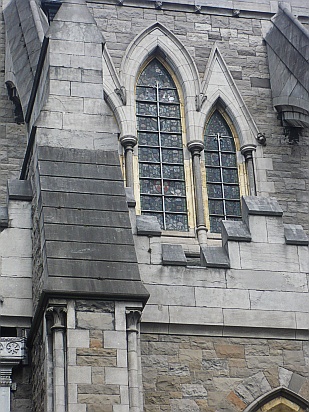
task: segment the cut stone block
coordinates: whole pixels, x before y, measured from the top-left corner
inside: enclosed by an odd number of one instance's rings
[[[279,204],[276,199],[272,198],[267,198],[252,196],[242,197],[242,206],[244,215],[253,215],[276,216],[282,216],[283,212]]]
[[[161,228],[159,223],[156,217],[154,216],[136,216],[137,233],[138,235],[157,236],[161,236]]]
[[[0,227],[3,228],[8,227],[8,208],[6,207],[0,207]]]
[[[125,187],[126,199],[128,207],[135,207],[136,205],[136,201],[134,196],[133,189],[131,187],[127,187],[126,189]]]
[[[251,235],[248,228],[244,222],[242,221],[232,221],[226,220],[228,221],[222,221],[222,232],[223,246],[228,240],[233,241],[237,241],[250,242],[251,240]]]
[[[286,244],[307,246],[309,243],[308,237],[307,236],[301,225],[288,224],[284,224],[284,233]]]
[[[213,247],[201,246],[201,265],[204,266],[209,267],[226,268],[230,268],[230,264],[229,259],[224,249],[225,248],[217,247]]]
[[[175,265],[186,266],[187,264],[187,260],[183,250],[183,247],[180,245],[166,244],[162,244],[162,264],[165,265]]]
[[[26,180],[12,180],[8,181],[8,195],[9,199],[16,200],[31,201],[32,199],[32,190],[30,181]]]

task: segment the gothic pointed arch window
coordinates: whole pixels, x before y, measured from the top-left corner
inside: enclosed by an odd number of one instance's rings
[[[142,214],[156,216],[163,230],[188,231],[188,220],[185,177],[182,132],[181,105],[178,91],[172,76],[158,59],[153,59],[146,66],[139,76],[136,87],[136,104],[138,147],[139,181],[140,189],[140,209]]]
[[[211,116],[206,127],[204,138],[205,152],[206,181],[207,187],[210,233],[221,233],[221,220],[229,219],[234,220],[241,220],[240,194],[240,183],[236,152],[236,146],[234,137],[231,128],[220,111],[216,109]]]

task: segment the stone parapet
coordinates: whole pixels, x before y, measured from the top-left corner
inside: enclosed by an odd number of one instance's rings
[[[213,246],[208,238],[208,244],[201,246],[201,266],[183,266],[183,262],[179,257],[181,252],[186,257],[184,246],[174,237],[174,244],[164,244],[164,234],[158,241],[162,246],[162,250],[158,249],[148,241],[149,247],[139,248],[138,257],[142,281],[151,295],[142,316],[142,323],[148,332],[155,329],[164,333],[172,330],[176,333],[180,333],[184,324],[194,333],[216,335],[227,334],[231,336],[251,336],[255,334],[266,337],[279,337],[282,329],[291,339],[308,336],[308,315],[309,311],[308,300],[309,293],[307,280],[308,266],[308,240],[301,226],[296,225],[283,225],[281,208],[275,199],[250,197],[244,197],[243,202],[243,221],[222,221],[222,245]]]

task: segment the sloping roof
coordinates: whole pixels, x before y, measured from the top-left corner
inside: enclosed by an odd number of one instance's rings
[[[267,34],[265,38],[268,56],[273,103],[278,112],[282,114],[282,119],[286,125],[297,127],[309,127],[309,33],[293,15],[289,11],[279,4],[279,10],[272,20],[273,26]]]
[[[146,302],[148,293],[140,278],[123,181],[117,151],[94,151],[78,149],[56,148],[41,146],[38,151],[38,165],[41,194],[41,222],[43,241],[45,252],[43,293],[69,295],[84,295],[112,299],[140,300]]]
[[[20,99],[24,114],[26,113],[29,99],[37,66],[38,61],[41,49],[41,43],[40,34],[37,29],[38,24],[42,32],[48,28],[47,20],[43,18],[40,10],[36,5],[37,18],[40,21],[36,21],[29,0],[12,0],[3,11],[5,23],[8,48],[11,60],[11,67],[9,69],[14,77],[15,83]]]

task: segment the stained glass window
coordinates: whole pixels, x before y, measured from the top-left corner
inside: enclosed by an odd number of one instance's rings
[[[237,220],[241,219],[239,182],[237,164],[235,143],[230,128],[219,111],[215,111],[210,119],[205,132],[205,151],[206,175],[208,198],[209,204],[210,232],[217,233],[221,233],[220,221],[226,219]]]
[[[154,59],[147,66],[141,74],[137,83],[136,92],[137,126],[138,137],[141,213],[156,216],[163,230],[171,230],[188,231],[188,225],[183,157],[180,106],[179,97],[174,81],[168,72],[158,60]]]

